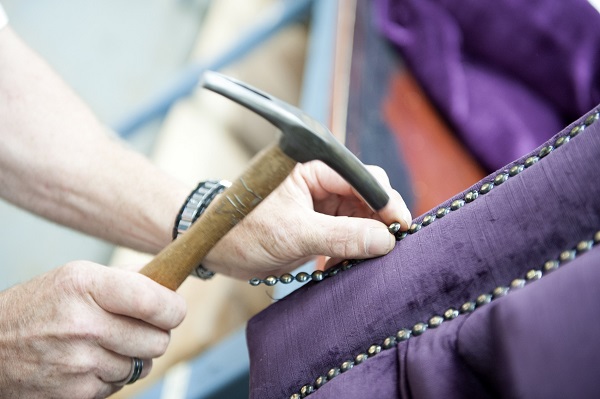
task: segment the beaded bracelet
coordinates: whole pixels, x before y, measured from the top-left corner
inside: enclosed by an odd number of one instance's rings
[[[214,198],[220,193],[230,186],[230,182],[223,180],[209,180],[200,182],[196,188],[191,192],[182,206],[176,218],[173,230],[173,239],[175,239],[180,235],[187,231],[191,226],[201,215],[206,209]],[[195,270],[195,275],[200,278],[206,280],[212,278],[215,273],[205,268],[200,264]]]

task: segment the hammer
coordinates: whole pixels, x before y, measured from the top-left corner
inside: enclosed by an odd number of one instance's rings
[[[244,83],[208,70],[204,74],[202,85],[207,89],[222,95],[257,113],[278,128],[282,133],[278,142],[267,147],[254,157],[247,169],[231,186],[219,195],[188,231],[167,246],[142,269],[141,273],[175,291],[195,269],[219,240],[277,187],[290,173],[296,164],[316,160],[321,160],[342,176],[374,211],[382,209],[389,202],[389,197],[377,180],[370,174],[360,160],[338,141],[328,129],[301,110]]]

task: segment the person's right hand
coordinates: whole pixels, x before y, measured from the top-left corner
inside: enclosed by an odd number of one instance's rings
[[[110,268],[88,262],[73,262],[25,283],[0,293],[0,398],[103,398],[120,389],[131,372],[133,356],[144,360],[143,377],[149,373],[153,359],[165,353],[170,337],[170,330],[180,324],[186,314],[186,304],[181,296],[138,273]]]

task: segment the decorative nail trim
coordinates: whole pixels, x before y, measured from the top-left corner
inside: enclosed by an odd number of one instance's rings
[[[381,344],[372,344],[366,352],[358,355],[355,359],[342,362],[341,366],[332,368],[327,372],[327,376],[320,376],[316,379],[314,384],[307,384],[301,387],[299,391],[291,395],[290,399],[304,398],[321,387],[341,373],[350,370],[353,366],[377,355],[383,351],[395,347],[397,343],[402,342],[423,334],[429,329],[435,329],[445,322],[455,319],[460,314],[455,308],[449,308],[441,315],[434,315],[425,322],[416,323],[413,327],[402,328],[394,335],[385,338]],[[509,286],[498,286],[490,293],[485,293],[476,297],[475,301],[468,301],[459,307],[461,314],[469,314],[493,301],[521,288],[539,279],[576,258],[578,256],[589,251],[594,246],[600,244],[600,230],[594,234],[592,239],[579,242],[574,249],[570,249],[562,252],[557,259],[547,260],[540,269],[533,269],[527,272],[524,278],[519,278],[512,281]]]
[[[537,155],[532,155],[525,159],[522,163],[513,165],[507,170],[503,170],[486,182],[477,190],[472,190],[466,193],[463,198],[456,199],[448,206],[443,206],[424,216],[420,222],[414,221],[407,231],[400,231],[400,223],[392,223],[388,228],[391,234],[395,236],[397,241],[401,241],[408,236],[416,233],[436,220],[444,217],[449,213],[460,209],[491,191],[495,187],[502,184],[512,177],[517,175],[569,141],[582,132],[589,126],[600,119],[600,110],[595,110],[581,122],[573,127],[564,135],[557,138],[554,142],[541,148]],[[249,284],[255,286],[262,284],[272,286],[279,282],[287,284],[295,280],[299,282],[318,281],[334,276],[341,271],[346,271],[364,260],[347,260],[325,271],[316,271],[311,274],[303,272],[294,277],[290,274],[285,274],[280,277],[269,276],[264,279],[255,278],[249,279]]]

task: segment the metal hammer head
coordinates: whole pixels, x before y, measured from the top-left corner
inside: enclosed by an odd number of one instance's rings
[[[360,160],[338,141],[326,127],[301,110],[244,83],[218,73],[206,70],[203,77],[202,86],[212,91],[220,94],[255,112],[280,129],[282,135],[279,144],[283,152],[293,159],[301,163],[313,160],[321,160],[342,176],[358,193],[373,210],[380,210],[388,203],[389,197],[381,185],[367,170]]]

